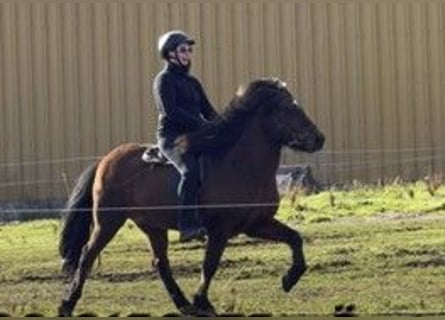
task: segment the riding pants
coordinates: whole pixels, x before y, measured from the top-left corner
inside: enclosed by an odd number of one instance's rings
[[[194,229],[200,226],[197,207],[197,196],[200,184],[200,177],[199,156],[192,153],[181,154],[174,146],[174,142],[177,136],[170,136],[164,137],[158,136],[158,141],[161,151],[174,165],[180,174],[181,178],[178,187],[177,191],[179,203],[182,207],[181,212],[179,215],[178,226],[179,230],[185,230]]]

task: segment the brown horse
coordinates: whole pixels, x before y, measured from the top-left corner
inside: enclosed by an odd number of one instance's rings
[[[294,150],[314,152],[322,148],[324,141],[323,135],[300,107],[283,82],[277,79],[261,79],[250,83],[244,91],[238,93],[218,120],[199,131],[179,139],[178,146],[188,152],[203,152],[203,168],[199,212],[203,223],[208,232],[201,280],[192,304],[185,296],[172,275],[167,252],[168,246],[167,229],[177,229],[177,199],[175,191],[178,175],[174,167],[168,164],[149,165],[140,159],[147,147],[137,144],[125,144],[117,147],[81,175],[64,209],[65,218],[59,249],[64,261],[64,268],[72,276],[58,310],[61,316],[70,316],[81,294],[88,273],[95,259],[127,219],[131,219],[147,236],[151,245],[157,270],[170,296],[178,310],[184,314],[217,314],[207,296],[210,282],[215,273],[229,238],[242,233],[255,237],[284,242],[290,246],[293,253],[291,267],[282,278],[282,287],[287,293],[305,272],[306,266],[302,248],[302,239],[299,233],[274,219],[279,203],[276,181],[276,171],[279,165],[281,148],[287,146]]]

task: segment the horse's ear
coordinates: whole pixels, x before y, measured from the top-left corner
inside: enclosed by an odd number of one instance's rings
[[[246,89],[244,85],[240,85],[237,90],[236,92],[236,96],[238,97],[242,97],[245,93]]]
[[[287,83],[281,80],[277,77],[273,77],[273,81],[274,81],[278,88],[283,89],[287,88]]]
[[[280,80],[279,82],[279,86],[282,90],[283,89],[287,88],[287,83],[283,81]]]

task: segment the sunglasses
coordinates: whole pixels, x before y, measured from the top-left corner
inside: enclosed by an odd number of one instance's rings
[[[179,47],[178,50],[179,53],[191,53],[193,52],[193,48],[191,47]]]

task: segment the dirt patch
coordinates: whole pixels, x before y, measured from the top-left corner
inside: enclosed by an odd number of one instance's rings
[[[325,263],[321,263],[313,264],[315,265],[308,267],[311,272],[316,271],[314,272],[329,273],[333,273],[341,271],[344,267],[348,267],[353,265],[352,262],[346,259],[343,259],[339,260],[332,261]]]
[[[423,261],[411,261],[405,264],[405,266],[415,268],[420,268],[439,267],[444,267],[445,265],[445,258],[440,258],[442,257],[438,258],[434,258]]]
[[[436,212],[432,213],[382,213],[367,217],[359,216],[345,217],[337,218],[329,222],[324,223],[331,224],[342,224],[346,225],[351,224],[357,225],[364,224],[385,222],[400,222],[407,221],[405,222],[418,221],[445,221],[445,212]],[[412,227],[415,228],[411,231],[417,231],[419,227]]]
[[[405,220],[410,221],[414,220],[418,221],[437,220],[441,221],[445,220],[445,212],[435,212],[433,213],[382,213],[365,219],[367,220],[388,221],[401,221]]]

